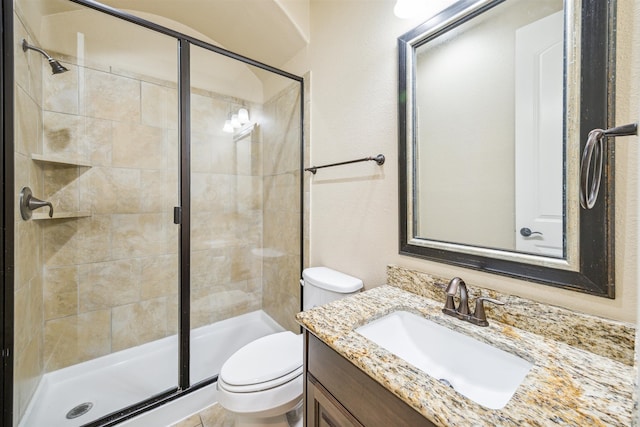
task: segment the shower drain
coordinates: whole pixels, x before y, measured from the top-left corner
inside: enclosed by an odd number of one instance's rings
[[[80,404],[71,409],[66,415],[67,420],[68,419],[73,419],[81,416],[87,413],[93,407],[93,403],[89,402],[85,402],[85,403]]]

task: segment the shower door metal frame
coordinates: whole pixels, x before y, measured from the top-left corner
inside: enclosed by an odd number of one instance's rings
[[[2,206],[0,210],[0,236],[1,244],[0,266],[2,270],[2,289],[0,293],[0,358],[1,362],[0,373],[4,380],[0,388],[0,425],[11,426],[13,421],[13,371],[14,359],[13,355],[14,295],[14,204],[15,197],[14,182],[14,97],[13,24],[13,0],[2,0],[0,11],[2,15],[0,63],[0,78],[1,82],[0,93],[0,127],[2,135],[2,150],[0,150],[0,177],[3,189]]]
[[[190,46],[193,45],[298,82],[300,86],[300,172],[304,164],[305,137],[304,132],[304,78],[167,28],[92,0],[66,0],[168,36],[174,38],[178,45],[179,140],[180,152],[180,205],[174,222],[180,225],[179,240],[179,325],[178,329],[179,343],[179,375],[177,387],[87,423],[82,427],[97,427],[112,426],[211,384],[217,381],[217,375],[191,385],[189,374],[190,365],[190,173]],[[2,0],[2,52],[0,66],[2,85],[1,92],[2,110],[0,126],[2,131],[3,145],[0,162],[0,175],[3,181],[3,205],[0,211],[2,254],[0,261],[3,283],[0,299],[0,337],[3,381],[0,398],[2,412],[1,425],[13,425],[13,386],[14,268],[13,264],[15,191],[14,166],[14,104],[13,87],[14,83],[13,0]],[[300,255],[299,274],[301,278],[304,259],[304,174],[300,173],[299,187],[300,221]]]

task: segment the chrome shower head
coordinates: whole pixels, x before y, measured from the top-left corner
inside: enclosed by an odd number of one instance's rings
[[[52,69],[52,74],[59,74],[68,71],[68,69],[62,65],[56,60],[54,59],[43,50],[37,47],[28,44],[24,38],[22,41],[22,48],[25,53],[29,49],[36,51],[42,54],[48,61]]]

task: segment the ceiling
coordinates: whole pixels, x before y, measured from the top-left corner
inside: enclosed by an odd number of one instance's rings
[[[300,9],[300,4],[307,3],[307,22],[308,20],[308,0],[287,1],[279,0],[104,0],[101,2],[116,9],[122,9],[135,15],[139,12],[161,16],[185,25],[200,33],[226,49],[264,63],[278,67],[285,63],[308,44],[308,36],[303,29],[309,25],[305,23],[304,8]]]

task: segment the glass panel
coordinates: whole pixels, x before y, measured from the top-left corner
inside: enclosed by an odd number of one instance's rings
[[[261,336],[286,329],[299,332],[294,316],[300,306],[300,146],[300,83],[192,45],[191,52],[191,307],[191,382],[195,383],[218,374],[223,362],[240,347]]]
[[[24,221],[16,211],[16,319],[14,412],[23,425],[81,425],[177,386],[177,362],[178,226],[173,224],[172,208],[178,204],[178,168],[177,45],[174,39],[63,0],[16,1],[15,25],[16,109],[16,190],[29,185],[34,196],[53,203],[54,218],[47,217],[47,208],[36,210],[30,220]],[[34,50],[22,51],[20,43],[23,38],[59,60],[69,71],[54,75],[44,55]]]

